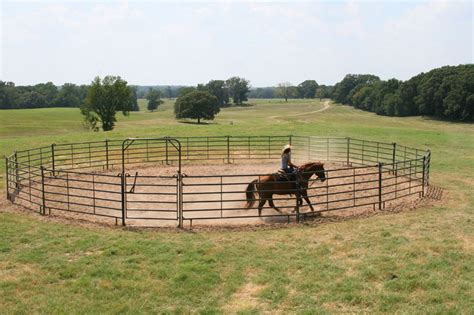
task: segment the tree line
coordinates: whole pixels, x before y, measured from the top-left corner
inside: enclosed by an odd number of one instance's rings
[[[259,98],[263,99],[282,98],[286,95],[288,99],[307,98],[326,98],[330,97],[331,90],[332,86],[320,85],[314,80],[306,80],[297,85],[292,84],[287,82],[281,83],[276,86],[264,87],[254,87],[248,86],[248,91],[247,98]],[[182,91],[186,91],[194,87],[184,86],[172,86],[158,85],[156,86],[137,86],[138,98],[145,98],[150,89],[160,92],[161,97],[170,98],[175,98],[180,96]],[[195,88],[201,90],[207,87],[211,89],[217,88],[219,89],[226,88],[228,80],[211,80],[215,87],[210,87],[209,83],[205,84],[198,84]]]
[[[162,98],[175,98],[179,96],[179,90],[185,86],[177,85],[165,85],[145,86],[141,86],[135,85],[134,87],[136,88],[137,94],[138,99],[144,99],[150,90],[151,89],[159,92]]]
[[[108,76],[103,79],[95,78],[91,85],[77,85],[68,83],[58,87],[51,82],[28,86],[17,86],[13,83],[0,81],[0,109],[56,107],[80,107],[87,125],[96,131],[100,127],[104,130],[111,130],[114,126],[116,112],[121,111],[126,115],[131,111],[139,110],[137,98],[145,97],[148,102],[148,109],[154,112],[162,102],[162,97],[177,97],[174,108],[176,118],[206,119],[213,119],[220,109],[232,105],[240,106],[250,98],[266,98],[279,97],[287,100],[293,98],[330,98],[339,103],[346,104],[382,115],[397,116],[427,115],[451,120],[474,121],[474,64],[455,66],[446,66],[422,73],[404,82],[396,79],[382,80],[377,76],[369,74],[348,74],[339,82],[333,86],[320,85],[314,80],[306,80],[295,86],[287,82],[280,83],[278,86],[252,89],[247,78],[233,77],[226,80],[212,80],[205,84],[199,84],[194,87],[185,87],[169,86],[158,88],[131,86],[119,77]]]
[[[289,83],[281,83],[274,87],[252,88],[249,81],[244,78],[234,77],[225,80],[212,80],[205,84],[199,84],[195,87],[183,86],[146,86],[128,85],[131,90],[132,111],[139,111],[137,99],[149,99],[148,94],[153,89],[152,98],[177,98],[184,92],[194,89],[207,91],[217,97],[220,107],[228,106],[232,103],[239,105],[251,98],[283,98],[287,99],[306,98],[325,98],[330,97],[331,87],[317,84],[315,80],[306,80],[295,86]],[[0,109],[16,109],[62,107],[80,107],[85,101],[90,85],[79,85],[68,83],[58,87],[51,82],[28,86],[17,86],[12,82],[0,81]],[[152,105],[149,109],[154,111],[156,102],[152,100]]]
[[[423,115],[446,119],[464,121],[474,121],[474,64],[447,66],[434,69],[426,73],[421,73],[404,82],[396,79],[382,80],[377,76],[368,74],[349,74],[341,81],[334,86],[331,98],[338,103],[346,104],[381,115],[394,116],[406,116]]]
[[[50,82],[29,86],[17,86],[12,82],[8,82],[0,81],[0,109],[21,109],[38,108],[61,107],[79,107],[85,102],[89,89],[92,85],[77,85],[70,83],[66,83],[61,86],[57,86]],[[133,86],[129,86],[130,91],[129,106],[131,111],[139,111],[137,99],[137,89]]]
[[[324,85],[320,85],[314,80],[306,80],[297,85],[294,85],[289,82],[284,82],[280,83],[276,86],[272,87],[261,87],[250,90],[249,94],[249,98],[262,98],[266,99],[279,98],[284,98],[286,102],[289,99],[300,99],[304,98],[308,99],[317,98],[327,98],[331,97],[332,93],[332,86]]]

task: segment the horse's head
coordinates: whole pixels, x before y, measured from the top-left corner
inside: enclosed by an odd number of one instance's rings
[[[300,171],[307,174],[310,174],[311,177],[314,173],[323,183],[326,179],[324,165],[323,163],[319,162],[313,162],[302,165],[300,168]]]

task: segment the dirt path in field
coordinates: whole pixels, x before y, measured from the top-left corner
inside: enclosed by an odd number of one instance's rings
[[[279,115],[268,117],[272,119],[287,117],[293,117],[306,115],[315,113],[322,112],[330,108],[330,101],[328,100],[326,100],[323,105],[323,108],[313,111],[300,113],[287,115],[281,116],[283,115]]]

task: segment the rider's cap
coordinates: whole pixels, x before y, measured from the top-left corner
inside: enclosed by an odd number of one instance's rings
[[[283,147],[282,152],[284,152],[289,149],[291,149],[291,145],[289,144],[288,144]]]

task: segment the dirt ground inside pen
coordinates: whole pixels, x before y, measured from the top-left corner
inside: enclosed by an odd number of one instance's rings
[[[183,179],[183,206],[184,226],[215,225],[253,225],[295,222],[296,197],[287,195],[274,195],[275,204],[282,212],[278,212],[266,204],[260,217],[256,205],[249,209],[245,209],[246,199],[245,190],[251,181],[259,178],[258,174],[271,174],[277,170],[279,162],[261,162],[249,161],[249,164],[218,164],[182,165]],[[379,210],[379,173],[377,167],[353,167],[339,163],[325,163],[327,181],[312,181],[308,190],[309,199],[314,207],[313,213],[305,201],[299,209],[301,219],[311,220],[315,218],[340,219],[406,207],[410,207],[419,200],[421,189],[421,180],[410,180],[408,176],[395,176],[391,170],[383,170],[382,175],[383,210]],[[84,174],[60,172],[46,177],[45,184],[46,213],[59,216],[110,224],[122,224],[122,207],[120,170],[116,169],[105,172]],[[126,222],[128,226],[151,227],[172,227],[177,225],[177,166],[147,166],[131,167],[127,169],[126,202]],[[16,198],[16,203],[31,208],[39,210],[42,205],[40,184],[33,180],[30,186],[28,180],[23,180],[19,194]]]

